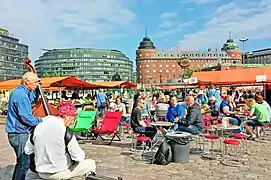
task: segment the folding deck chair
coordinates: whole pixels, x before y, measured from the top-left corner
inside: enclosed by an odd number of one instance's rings
[[[76,132],[80,132],[86,134],[90,133],[94,122],[96,117],[97,111],[80,111],[77,116],[76,121],[73,127],[70,127],[71,131]]]
[[[117,134],[117,129],[123,113],[121,112],[114,112],[106,111],[105,116],[100,127],[95,128],[92,132],[93,132],[95,138],[96,140],[99,136],[103,141],[107,140],[101,136],[105,134],[112,135],[114,135],[113,136],[108,145],[110,145],[114,139],[116,137],[117,137],[116,141],[121,141],[120,137]]]

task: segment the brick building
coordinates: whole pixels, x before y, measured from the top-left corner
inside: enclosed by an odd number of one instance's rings
[[[228,39],[221,50],[217,50],[213,51],[209,48],[208,51],[179,51],[175,52],[171,51],[165,51],[157,50],[152,42],[149,37],[144,37],[136,51],[136,73],[138,83],[160,83],[171,82],[177,79],[181,79],[183,74],[183,69],[177,63],[184,57],[189,59],[191,64],[189,68],[194,70],[209,67],[215,66],[219,64],[230,63],[242,63],[242,54],[240,50],[237,46],[233,39]]]

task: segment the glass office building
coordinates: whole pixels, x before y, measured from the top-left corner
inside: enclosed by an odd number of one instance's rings
[[[94,49],[90,48],[74,48],[72,49],[60,49],[46,50],[46,52],[35,61],[35,66],[38,73],[41,78],[45,73],[52,74],[56,74],[60,76],[75,76],[79,78],[90,82],[94,82],[111,81],[114,75],[118,74],[122,80],[131,80],[133,74],[132,70],[133,64],[126,55],[121,52],[117,50]]]
[[[0,81],[2,81],[12,79],[16,79],[21,78],[24,72],[26,72],[25,68],[24,67],[24,58],[29,55],[28,54],[28,46],[23,44],[19,43],[19,39],[10,36],[9,31],[1,28],[0,29]]]

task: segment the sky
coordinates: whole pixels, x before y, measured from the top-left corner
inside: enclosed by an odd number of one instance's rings
[[[20,42],[29,45],[29,55],[34,60],[38,58],[44,52],[40,49],[69,48],[94,48],[117,49],[123,52],[134,62],[135,56],[135,52],[140,42],[145,35],[145,28],[147,28],[148,35],[154,43],[157,49],[166,50],[170,50],[178,48],[180,50],[206,50],[209,48],[220,49],[229,36],[229,31],[240,47],[243,48],[238,39],[243,38],[249,38],[245,45],[245,51],[250,51],[265,48],[270,48],[271,44],[271,0],[157,0],[0,0],[0,27],[9,30],[12,35],[20,39]]]

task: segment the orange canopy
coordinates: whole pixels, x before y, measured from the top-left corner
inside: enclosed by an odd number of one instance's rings
[[[255,68],[236,70],[215,71],[199,72],[194,72],[192,76],[192,77],[197,78],[199,84],[215,84],[219,85],[236,84],[251,84],[260,83],[256,81],[256,77],[258,76],[265,75],[267,80],[263,82],[271,82],[271,67],[266,67],[264,68]]]
[[[100,86],[83,81],[74,77],[70,76],[71,77],[56,77],[40,78],[42,83],[42,87],[44,88],[55,87],[76,87],[80,88],[79,87],[85,88],[83,87],[90,88],[99,88]],[[0,89],[11,89],[15,88],[20,84],[21,80],[20,79],[17,79],[13,80],[9,80],[1,82],[0,83]]]
[[[128,81],[112,81],[110,82],[95,82],[95,85],[100,86],[102,86],[104,88],[117,88],[121,87],[126,88],[135,88],[136,86],[136,85]]]

